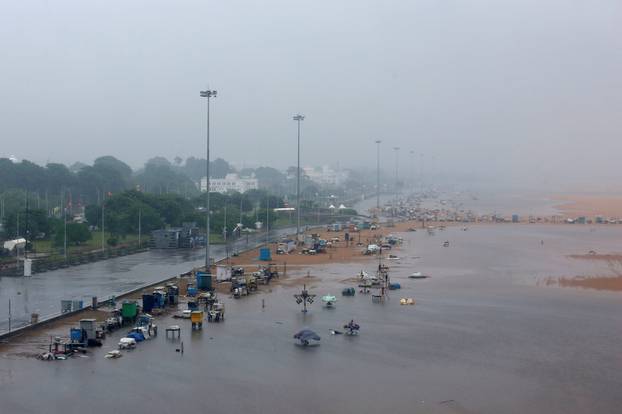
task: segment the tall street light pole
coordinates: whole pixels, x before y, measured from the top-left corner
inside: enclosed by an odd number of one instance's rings
[[[395,153],[395,191],[394,212],[394,216],[396,215],[397,211],[398,191],[398,174],[399,164],[398,166],[399,158],[398,156],[400,148],[398,147],[394,147]]]
[[[200,97],[207,98],[207,132],[206,155],[206,244],[205,267],[205,271],[208,275],[210,272],[210,198],[210,98],[214,98],[218,95],[216,90],[207,90],[203,91],[200,91]]]
[[[297,206],[296,204],[297,212],[297,220],[296,241],[297,245],[300,241],[300,219],[301,215],[300,196],[300,132],[301,126],[300,122],[304,120],[305,116],[300,114],[296,114],[293,118],[293,120],[297,121],[297,182],[297,186],[296,190],[297,194]]]
[[[105,193],[103,198],[102,205],[102,237],[101,242],[102,248],[102,252],[105,252],[105,196],[106,198]]]
[[[414,189],[415,185],[414,172],[414,168],[415,160],[414,162],[415,152],[412,150],[409,151],[409,152],[411,160],[410,161],[410,183],[411,189],[415,190]]]
[[[422,153],[421,152],[420,157],[419,174],[419,178],[421,190],[423,192],[423,181],[424,158],[424,154]]]
[[[377,202],[377,210],[380,210],[380,145],[382,141],[380,140],[376,140],[375,142],[377,145],[377,190],[376,194]]]

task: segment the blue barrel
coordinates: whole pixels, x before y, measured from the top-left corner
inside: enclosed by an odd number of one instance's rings
[[[212,279],[211,275],[204,272],[197,272],[196,276],[197,282],[197,289],[202,290],[211,290],[212,286]]]
[[[153,308],[154,308],[155,300],[154,296],[151,294],[144,294],[142,295],[143,307],[143,312],[146,313],[151,313]]]
[[[159,292],[155,292],[153,296],[154,296],[154,303],[153,307],[161,308],[164,307],[164,303],[163,294]]]
[[[71,328],[70,331],[70,337],[71,341],[76,342],[82,342],[82,329],[78,328]]]
[[[264,261],[272,261],[270,249],[268,248],[260,248],[259,253],[259,260]]]
[[[187,295],[191,297],[193,297],[197,295],[197,289],[193,287],[188,287],[187,291]]]

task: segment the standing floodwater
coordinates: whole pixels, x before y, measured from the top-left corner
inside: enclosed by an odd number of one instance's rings
[[[567,254],[595,249],[603,252],[622,238],[622,228],[548,225],[476,225],[465,231],[455,226],[432,236],[420,231],[404,234],[404,244],[393,252],[401,259],[389,262],[391,281],[400,283],[403,289],[391,291],[385,303],[373,304],[369,295],[358,292],[352,297],[339,296],[342,288],[353,285],[352,279],[361,270],[374,271],[375,260],[323,265],[289,272],[293,278],[311,274],[305,283],[312,293],[339,295],[334,309],[324,309],[319,301],[311,305],[307,314],[301,312],[292,295],[299,292],[302,284],[286,282],[269,293],[259,293],[237,300],[222,295],[228,311],[226,323],[204,325],[204,330],[192,332],[184,321],[179,342],[161,337],[145,342],[119,360],[105,360],[104,353],[114,348],[121,331],[108,338],[103,348],[85,357],[47,363],[11,355],[0,362],[0,393],[6,412],[46,412],[52,406],[56,412],[91,406],[98,412],[113,412],[130,407],[142,411],[188,411],[207,405],[211,412],[282,413],[382,412],[405,413],[522,413],[575,414],[590,412],[615,413],[622,404],[622,361],[616,357],[622,338],[622,302],[618,293],[544,286],[539,282],[553,276],[607,272],[607,266],[573,260]],[[292,335],[306,326],[322,336],[319,347],[297,347]],[[361,327],[359,336],[333,335],[329,332],[354,319]],[[429,275],[430,279],[414,280],[407,277],[417,270]],[[180,323],[178,319],[160,318],[160,327]],[[415,298],[414,306],[400,306],[402,296]],[[176,351],[183,340],[184,355]],[[444,240],[450,240],[450,247],[441,247]]]

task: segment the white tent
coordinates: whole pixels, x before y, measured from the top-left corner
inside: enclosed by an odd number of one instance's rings
[[[339,208],[340,210],[348,208],[343,204],[340,204]]]
[[[329,209],[335,209],[335,206],[331,204],[329,207]]]

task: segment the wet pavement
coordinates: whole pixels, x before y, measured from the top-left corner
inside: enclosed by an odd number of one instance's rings
[[[200,248],[191,250],[152,250],[146,252],[68,268],[36,274],[31,277],[0,277],[0,333],[8,331],[9,323],[9,298],[11,302],[11,325],[14,329],[29,323],[31,313],[38,313],[41,319],[51,315],[60,314],[61,300],[83,300],[85,306],[90,305],[92,296],[96,296],[101,300],[189,271],[193,268],[203,266],[205,262],[205,250]],[[265,242],[265,233],[249,236],[248,245],[245,236],[232,245],[232,249],[252,247]],[[210,249],[212,257],[216,260],[225,258],[225,245],[212,245]],[[273,239],[292,232],[292,227],[270,232],[269,238]]]
[[[622,360],[618,349],[622,339],[622,296],[618,293],[541,286],[542,280],[555,275],[606,273],[608,265],[566,258],[567,254],[591,250],[612,251],[622,237],[622,227],[604,226],[592,230],[587,226],[477,225],[466,231],[453,227],[429,237],[425,232],[406,233],[403,248],[393,252],[403,259],[391,262],[391,280],[403,285],[382,304],[373,304],[369,296],[340,297],[339,292],[362,267],[372,272],[375,262],[327,265],[312,269],[309,284],[313,293],[338,295],[336,309],[323,309],[318,299],[305,316],[292,297],[301,287],[274,286],[272,291],[237,300],[226,298],[227,320],[220,324],[206,324],[201,332],[191,332],[188,321],[160,319],[160,335],[114,361],[102,356],[115,345],[120,333],[108,338],[104,347],[83,358],[49,362],[17,357],[0,358],[0,395],[3,412],[33,413],[124,412],[182,412],[199,409],[215,413],[323,413],[346,412],[369,413],[617,413],[622,405]],[[320,346],[305,348],[295,345],[292,334],[306,325],[322,335]],[[185,354],[175,352],[181,342],[164,338],[162,327],[181,322]],[[362,327],[358,338],[328,333],[354,318]],[[430,279],[413,280],[406,277],[415,270],[430,274]],[[415,297],[416,306],[399,306],[400,297]],[[449,248],[441,247],[444,240],[451,242]]]

